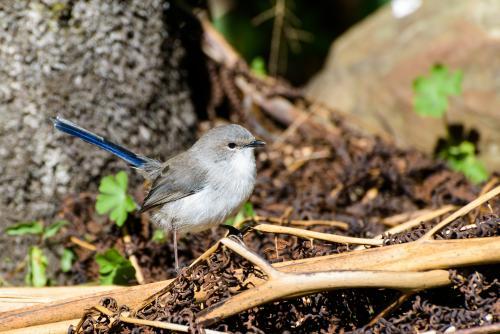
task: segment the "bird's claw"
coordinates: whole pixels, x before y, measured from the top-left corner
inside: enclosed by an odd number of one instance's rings
[[[231,225],[228,225],[224,224],[220,226],[228,230],[228,237],[236,237],[240,239],[243,239],[243,235],[242,231]]]

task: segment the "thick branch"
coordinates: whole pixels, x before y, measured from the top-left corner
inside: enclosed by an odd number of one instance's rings
[[[405,244],[380,247],[332,255],[278,263],[271,265],[281,272],[287,273],[336,271],[341,270],[352,270],[367,271],[380,270],[403,271],[419,271],[449,268],[479,264],[500,263],[500,237],[491,237],[489,238],[453,240],[435,240],[423,242],[413,242]],[[156,296],[155,291],[166,290],[161,288],[170,284],[171,280],[146,285],[119,289],[110,292],[106,292],[38,305],[19,310],[0,313],[0,330],[12,329],[77,318],[81,316],[81,311],[97,304],[101,298],[107,296],[117,299],[119,304],[126,304],[132,308],[139,307],[144,296]],[[252,283],[256,285],[264,284],[264,281],[254,277]],[[146,300],[151,301],[151,297]]]
[[[18,310],[9,311],[0,313],[0,331],[26,327],[49,323],[81,317],[82,311],[96,305],[104,297],[110,297],[116,299],[119,304],[125,304],[131,307],[137,306],[146,295],[152,295],[170,282],[170,280],[137,286],[120,288],[110,291],[106,291],[95,293],[89,295],[70,298],[60,301],[40,304]]]
[[[197,321],[203,325],[209,325],[222,319],[262,304],[292,296],[301,296],[316,292],[336,289],[369,287],[378,288],[388,288],[404,290],[417,290],[431,288],[450,284],[449,273],[443,269],[426,272],[400,272],[396,274],[389,271],[344,271],[294,274],[282,274],[275,279],[271,279],[263,284],[252,289],[247,290],[224,301],[215,304],[197,314]]]
[[[288,272],[316,272],[336,270],[380,270],[403,271],[418,271],[459,267],[483,264],[500,263],[500,237],[464,239],[454,240],[436,240],[421,242],[415,242],[354,251],[337,254],[277,263],[273,266],[281,271]]]
[[[205,309],[197,315],[197,321],[203,325],[208,325],[227,317],[257,306],[276,300],[306,295],[320,291],[345,288],[373,287],[398,289],[406,292],[442,286],[450,284],[449,273],[444,270],[436,270],[439,265],[446,269],[457,266],[475,264],[491,263],[500,261],[500,254],[491,254],[500,251],[500,245],[492,248],[491,242],[498,242],[500,237],[493,238],[472,239],[473,243],[466,239],[443,242],[438,241],[414,242],[400,245],[377,248],[364,251],[350,252],[346,254],[364,253],[364,267],[374,266],[385,269],[381,271],[367,270],[360,271],[332,268],[330,261],[335,262],[339,257],[322,257],[321,265],[317,266],[317,258],[300,261],[281,267],[278,274],[275,269],[268,269],[271,273],[268,278],[253,288],[240,293]],[[237,243],[233,243],[234,249],[239,254],[260,268],[270,267],[268,263],[259,256]],[[408,267],[395,273],[386,269],[392,269],[389,263],[394,262],[394,258],[408,250],[416,251],[418,247],[418,252],[403,265]],[[448,256],[438,253],[435,246],[439,244],[449,246],[442,252]],[[384,255],[383,249],[395,249],[399,252]],[[344,256],[344,264],[349,265],[350,260]],[[374,254],[379,255],[371,258],[368,254]],[[437,256],[442,261],[434,261]],[[420,272],[417,270],[428,270],[435,269],[428,271]],[[453,247],[453,253],[448,251]]]

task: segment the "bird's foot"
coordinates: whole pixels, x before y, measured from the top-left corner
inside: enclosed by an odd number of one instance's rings
[[[244,238],[243,237],[243,235],[242,231],[231,225],[228,225],[224,224],[220,226],[228,230],[228,237],[235,236],[240,239]]]

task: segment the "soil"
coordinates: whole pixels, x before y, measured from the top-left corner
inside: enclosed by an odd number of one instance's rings
[[[348,229],[317,225],[309,228],[317,231],[371,238],[387,229],[381,221],[387,217],[426,208],[438,208],[447,204],[462,206],[478,196],[481,188],[471,184],[460,174],[451,171],[441,162],[435,161],[416,151],[402,150],[377,138],[366,137],[350,129],[339,119],[331,119],[336,126],[335,139],[310,136],[295,132],[258,153],[258,179],[251,201],[258,216],[281,217],[285,226],[291,219],[312,220],[334,220],[348,223]],[[390,313],[373,324],[367,325],[375,316],[400,296],[400,292],[384,289],[350,289],[319,293],[308,296],[275,302],[249,310],[211,325],[210,329],[239,333],[323,333],[344,332],[367,333],[395,333],[434,330],[440,331],[478,327],[498,322],[500,313],[499,265],[484,265],[449,271],[453,286],[423,291],[412,295]],[[190,271],[184,269],[170,291],[142,310],[136,317],[189,325],[192,332],[200,331],[195,322],[196,312],[249,287],[242,282],[251,275],[264,275],[241,257],[223,248]],[[114,246],[124,254],[135,254],[147,282],[175,277],[172,243],[151,241],[154,229],[147,214],[133,216],[126,222],[133,244],[125,246],[122,231],[94,212],[95,194],[81,194],[65,199],[60,215],[72,223],[66,234],[85,238],[101,251]],[[243,242],[270,262],[277,262],[345,252],[354,246],[298,239],[294,236],[265,234],[250,230],[244,234]],[[500,223],[500,200],[492,200],[489,204],[456,221],[437,235],[437,239],[449,239],[498,236]],[[179,243],[180,262],[186,266],[222,237],[227,230],[217,229],[183,237]],[[61,276],[73,284],[98,280],[98,269],[94,259],[95,253],[68,243],[79,256],[69,275]],[[117,322],[111,326],[104,315],[97,321],[88,315],[82,328],[85,333],[161,333],[169,331]],[[439,220],[434,220],[403,233],[385,237],[385,244],[401,243],[415,240]],[[123,312],[127,305],[118,305],[110,298],[101,302],[111,310]],[[203,302],[195,300],[195,293],[201,290],[207,294]],[[135,198],[140,198],[144,191],[138,188]],[[461,228],[474,223],[473,228]],[[239,270],[244,275],[234,275]]]

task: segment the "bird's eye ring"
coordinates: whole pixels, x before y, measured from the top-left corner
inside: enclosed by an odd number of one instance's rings
[[[234,149],[236,146],[236,144],[232,142],[231,141],[228,145],[228,146],[230,149]]]

